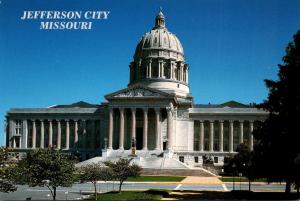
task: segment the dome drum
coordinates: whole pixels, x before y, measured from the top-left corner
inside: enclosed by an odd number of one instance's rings
[[[130,65],[130,84],[132,84],[136,82],[143,81],[147,79],[151,79],[156,81],[160,81],[162,80],[176,82],[186,85],[188,85],[188,72],[189,68],[188,65],[181,61],[172,60],[170,59],[168,60],[156,58],[149,58],[145,60],[141,60],[138,62],[132,62]]]

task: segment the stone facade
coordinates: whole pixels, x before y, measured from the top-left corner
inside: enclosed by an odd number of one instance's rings
[[[105,96],[107,101],[99,105],[94,105],[83,102],[79,102],[71,105],[58,105],[47,108],[25,109],[10,109],[6,116],[6,146],[14,148],[21,153],[33,149],[54,146],[72,154],[80,156],[82,160],[97,156],[109,157],[116,156],[120,157],[130,154],[132,149],[137,150],[135,154],[146,156],[154,155],[158,157],[161,155],[178,160],[191,167],[203,165],[203,156],[211,157],[216,165],[222,165],[226,155],[234,154],[237,146],[241,143],[247,143],[252,150],[255,142],[252,133],[253,129],[267,117],[268,113],[249,106],[234,102],[230,102],[218,105],[198,105],[193,103],[193,98],[190,93],[188,73],[190,68],[185,62],[183,48],[177,37],[166,29],[164,14],[160,11],[155,20],[155,27],[143,36],[137,46],[133,60],[130,64],[130,80],[127,88],[118,91]]]

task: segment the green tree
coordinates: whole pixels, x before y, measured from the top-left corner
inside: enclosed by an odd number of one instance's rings
[[[276,181],[274,182],[286,181],[286,193],[290,192],[292,182],[295,182],[295,174],[296,168],[294,162],[295,157],[300,151],[299,141],[300,137],[299,133],[300,117],[300,29],[294,36],[294,40],[287,45],[286,54],[283,58],[283,64],[279,65],[278,80],[265,80],[266,85],[269,90],[268,98],[261,104],[257,106],[263,109],[269,111],[269,115],[265,122],[258,128],[254,132],[254,137],[258,140],[257,147],[255,145],[253,162],[255,165],[256,173],[258,177],[266,177],[271,182]]]
[[[118,180],[119,182],[119,192],[121,192],[123,182],[127,180],[129,176],[130,177],[136,177],[140,175],[141,168],[138,165],[134,164],[130,164],[130,163],[132,159],[122,159],[122,158],[115,162],[107,161],[104,164],[112,171],[114,178]]]
[[[75,168],[73,160],[69,159],[69,156],[65,155],[61,151],[50,148],[46,149],[38,149],[28,153],[26,158],[19,162],[19,168],[22,173],[24,181],[30,186],[44,186],[48,188],[54,200],[56,199],[56,189],[60,186],[64,187],[68,187],[72,185],[74,180],[74,172]]]
[[[14,163],[11,163],[9,155],[9,151],[7,148],[1,147],[0,148],[0,192],[2,192],[7,193],[16,191],[17,189],[13,180],[13,176],[15,165]]]
[[[112,176],[112,175],[108,168],[104,167],[99,163],[97,164],[93,163],[84,166],[80,168],[80,175],[81,181],[87,182],[85,181],[92,182],[92,183],[94,187],[95,194],[95,198],[97,201],[97,187],[96,185],[99,180],[105,181],[109,180]]]
[[[228,173],[236,175],[237,173],[241,173],[248,178],[249,184],[249,192],[251,189],[251,180],[252,182],[254,178],[254,174],[252,162],[253,153],[250,151],[248,146],[244,143],[243,143],[238,146],[236,151],[238,152],[237,154],[231,157],[225,158],[224,171],[226,173]]]

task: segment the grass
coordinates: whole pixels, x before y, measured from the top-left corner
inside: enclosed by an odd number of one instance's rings
[[[138,177],[133,177],[127,178],[129,179],[125,181],[142,182],[155,182],[153,181],[160,182],[178,182],[182,181],[185,177],[175,176],[142,176]]]
[[[295,193],[287,194],[283,192],[259,192],[237,191],[231,191],[227,192],[217,191],[173,191],[167,198],[171,199],[184,200],[296,200],[300,198],[300,196]]]
[[[165,190],[158,190],[152,189],[154,190],[140,191],[123,191],[120,193],[116,191],[114,191],[102,194],[98,194],[98,200],[161,200],[164,196],[168,196],[169,195],[169,191]],[[87,199],[90,200],[95,200],[95,199],[94,195],[92,195]]]
[[[222,177],[220,178],[219,179],[223,182],[233,182],[233,177]],[[241,177],[241,180],[240,177],[234,177],[234,181],[237,182],[241,181],[242,182],[248,182],[248,179],[245,177]],[[255,179],[254,182],[267,182],[266,178],[261,178],[259,179]],[[252,180],[251,182],[253,182]]]
[[[98,194],[98,200],[160,200],[163,198],[169,199],[184,200],[243,200],[296,200],[300,198],[300,196],[295,193],[287,194],[283,192],[259,192],[237,191],[224,192],[220,191],[177,191],[161,190],[151,189],[153,190],[141,191],[123,191],[120,193],[114,191],[102,194]],[[87,200],[95,200],[94,195],[91,195]]]

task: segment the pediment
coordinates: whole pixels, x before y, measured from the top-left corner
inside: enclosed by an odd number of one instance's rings
[[[172,98],[174,97],[170,94],[153,89],[148,88],[139,86],[140,87],[128,88],[127,88],[105,96],[107,100],[111,99],[126,98]]]

